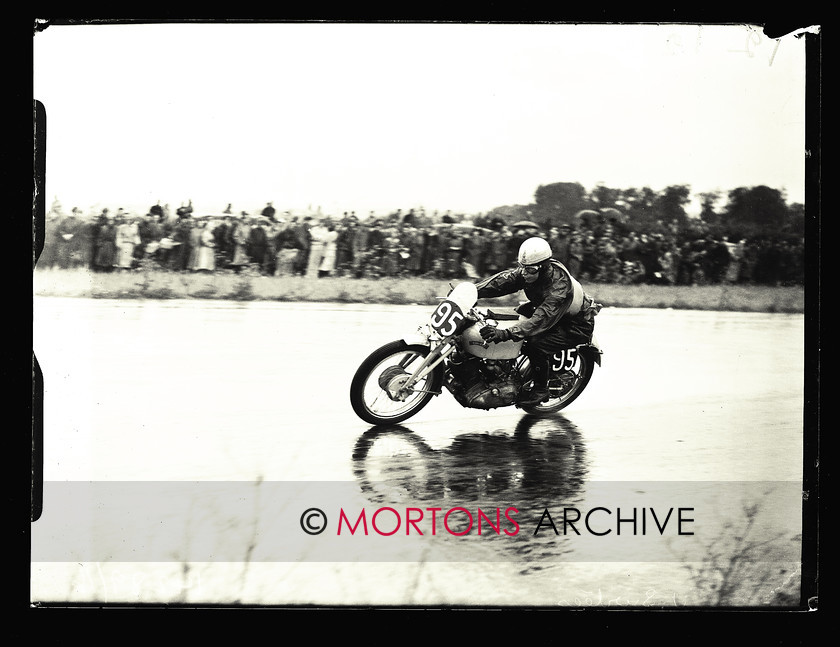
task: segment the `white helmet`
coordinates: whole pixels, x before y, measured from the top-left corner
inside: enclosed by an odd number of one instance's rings
[[[552,255],[552,251],[548,242],[544,239],[540,237],[532,237],[525,240],[521,245],[518,254],[518,262],[523,265],[533,265],[549,259]]]

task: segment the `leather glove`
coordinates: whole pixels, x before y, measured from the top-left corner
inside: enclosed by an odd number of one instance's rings
[[[487,342],[497,343],[509,340],[511,339],[511,334],[509,330],[496,328],[491,326],[484,326],[480,331],[482,338]]]

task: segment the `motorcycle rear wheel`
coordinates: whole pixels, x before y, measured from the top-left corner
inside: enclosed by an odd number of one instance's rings
[[[570,371],[571,375],[564,379],[552,376],[549,381],[549,387],[550,399],[540,404],[532,405],[525,405],[521,407],[525,412],[536,415],[549,414],[562,410],[578,398],[590,381],[594,370],[594,361],[590,354],[580,352],[575,364]]]
[[[375,425],[396,424],[410,418],[422,409],[440,389],[443,375],[443,368],[440,364],[434,371],[415,385],[416,392],[411,394],[403,401],[396,401],[389,397],[388,393],[380,384],[380,377],[386,374],[390,376],[399,375],[398,368],[402,368],[406,374],[410,374],[429,353],[431,348],[423,345],[408,345],[402,339],[386,344],[369,355],[358,368],[351,383],[350,392],[351,405],[356,414],[364,421]]]

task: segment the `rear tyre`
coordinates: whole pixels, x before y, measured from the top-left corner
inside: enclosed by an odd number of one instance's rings
[[[594,362],[590,353],[579,352],[574,366],[570,370],[557,375],[552,375],[549,380],[549,400],[540,404],[524,405],[521,408],[528,413],[537,415],[554,413],[563,409],[576,400],[588,384],[594,371]]]
[[[410,418],[422,409],[441,388],[444,367],[440,364],[434,371],[416,384],[413,392],[408,394],[404,399],[395,400],[387,387],[399,384],[400,379],[405,379],[416,369],[431,350],[427,345],[410,345],[401,340],[389,343],[373,352],[365,359],[357,370],[351,383],[350,392],[350,400],[354,411],[364,421],[375,425],[396,424]]]

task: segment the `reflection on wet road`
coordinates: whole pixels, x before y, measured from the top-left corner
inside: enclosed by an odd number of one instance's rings
[[[373,349],[414,330],[428,315],[429,307],[196,302],[136,302],[36,299],[34,348],[44,375],[45,480],[56,481],[338,481],[354,483],[361,501],[372,508],[386,506],[519,508],[517,537],[488,541],[460,564],[401,564],[388,569],[373,564],[264,564],[237,589],[236,599],[267,603],[414,603],[563,604],[594,592],[629,603],[651,590],[686,601],[705,601],[707,594],[684,564],[639,562],[630,567],[594,557],[586,564],[587,547],[570,541],[533,541],[533,531],[543,510],[625,503],[610,483],[630,484],[665,507],[726,508],[713,502],[726,482],[799,483],[802,474],[803,320],[800,316],[653,310],[602,310],[596,332],[606,354],[585,393],[562,414],[537,419],[512,408],[484,411],[463,409],[446,393],[399,427],[371,427],[353,416],[347,391],[355,368]],[[791,569],[785,563],[801,529],[795,510],[756,522],[776,533],[773,574],[752,573],[741,579],[758,583],[743,598],[761,604],[757,591],[790,587]],[[64,596],[81,577],[66,564],[37,569],[32,593]],[[217,601],[234,594],[222,565],[204,566],[204,590],[189,594]],[[143,590],[153,602],[171,584]],[[601,514],[598,529],[615,528],[615,518]],[[443,536],[457,558],[465,545]],[[720,525],[744,520],[733,511]],[[311,579],[335,582],[333,587],[317,586]],[[657,492],[655,482],[669,483]]]
[[[416,503],[440,503],[448,500],[472,505],[488,499],[503,502],[532,502],[538,505],[555,500],[573,501],[575,492],[587,481],[587,467],[585,446],[576,426],[561,414],[549,417],[523,416],[511,434],[505,430],[483,434],[471,433],[458,435],[449,446],[435,451],[406,425],[374,427],[358,438],[353,455],[355,476],[372,503],[383,505],[407,500]]]
[[[587,475],[585,446],[575,425],[562,415],[556,414],[550,417],[523,416],[511,434],[505,429],[487,433],[470,433],[458,435],[449,446],[435,451],[407,425],[374,427],[360,437],[353,451],[354,472],[362,490],[372,506],[440,506],[443,511],[457,506],[477,515],[482,506],[493,522],[492,510],[515,508],[517,524],[525,522],[520,515],[524,510],[530,513],[560,500],[570,505],[577,500]],[[503,550],[511,560],[539,560],[532,554],[535,544],[523,533],[519,540],[498,541],[496,550]],[[464,532],[467,521],[461,514],[456,532]],[[554,546],[552,558],[559,558],[562,553]],[[508,531],[518,530],[517,526],[507,523]],[[485,526],[485,533],[493,534],[493,528]],[[524,572],[540,565],[531,563]]]

